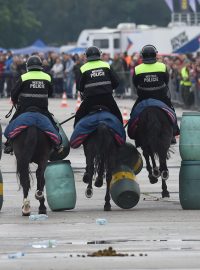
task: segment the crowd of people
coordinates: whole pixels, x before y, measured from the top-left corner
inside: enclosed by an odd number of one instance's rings
[[[171,86],[173,90],[182,101],[186,108],[194,105],[195,93],[197,93],[197,98],[200,99],[200,54],[198,53],[194,55],[178,55],[174,54],[170,55],[158,55],[158,60],[166,64],[170,75]],[[48,73],[53,77],[54,87],[51,97],[61,97],[64,91],[66,93],[68,98],[76,98],[77,91],[76,86],[78,79],[80,67],[85,63],[86,59],[84,54],[78,55],[79,54],[72,55],[65,53],[61,53],[49,52],[47,55],[39,52],[38,54],[41,58],[43,62],[44,71]],[[142,62],[139,52],[130,56],[126,52],[121,54],[115,54],[112,59],[107,53],[102,53],[101,58],[104,61],[109,63],[113,69],[118,75],[119,81],[119,85],[115,91],[115,96],[123,98],[127,93],[129,88],[133,88],[132,80],[131,80],[134,71],[134,67]],[[12,51],[8,51],[6,52],[0,51],[0,97],[10,97],[10,92],[19,76],[26,72],[26,62],[29,56],[30,55],[13,55]]]

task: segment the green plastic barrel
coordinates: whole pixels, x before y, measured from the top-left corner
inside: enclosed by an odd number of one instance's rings
[[[182,161],[179,176],[179,193],[180,203],[183,209],[200,210],[200,161]]]
[[[126,142],[124,145],[120,146],[117,157],[116,158],[116,168],[118,168],[121,166],[128,166],[129,168],[129,169],[133,170],[135,175],[136,175],[140,172],[143,167],[143,162],[141,154],[139,152],[133,144],[129,143]]]
[[[59,132],[62,138],[62,144],[64,147],[63,151],[60,153],[59,153],[56,151],[52,152],[52,154],[50,156],[49,160],[52,161],[61,160],[67,157],[70,151],[70,146],[69,141],[63,129],[60,124],[59,124],[57,120],[55,120],[57,123],[58,129],[59,127]]]
[[[182,116],[182,118],[180,126],[180,138],[179,149],[182,160],[195,161],[196,161],[200,160],[200,113],[198,112],[184,112]]]
[[[0,123],[0,159],[1,161],[2,153],[2,128]]]
[[[125,209],[129,209],[135,206],[136,206],[139,201],[140,197],[140,190],[139,185],[136,181],[136,177],[133,171],[128,168],[129,167],[124,167],[122,166],[119,170],[114,172],[111,182],[110,187],[110,192],[112,199],[115,203],[115,204],[121,208]]]
[[[0,171],[0,210],[1,210],[3,203],[3,180],[1,170]]]
[[[75,208],[76,200],[76,191],[73,171],[71,167],[70,162],[69,160],[61,160],[59,161],[49,162],[45,171],[45,181],[47,200],[49,206],[52,211],[70,210],[71,209]]]

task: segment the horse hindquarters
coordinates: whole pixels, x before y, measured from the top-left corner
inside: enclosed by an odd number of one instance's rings
[[[20,183],[21,187],[22,185],[24,196],[24,198],[27,198],[30,187],[29,167],[29,163],[31,162],[32,157],[34,153],[37,142],[37,130],[35,127],[31,127],[26,129],[26,130],[16,137],[13,143],[14,152],[17,160],[17,174],[19,175]]]

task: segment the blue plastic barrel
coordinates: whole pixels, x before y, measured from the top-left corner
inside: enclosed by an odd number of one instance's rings
[[[49,162],[45,171],[45,181],[47,200],[49,206],[52,211],[70,210],[71,209],[75,208],[76,200],[76,191],[74,178],[74,174],[69,160],[61,160],[59,161]]]

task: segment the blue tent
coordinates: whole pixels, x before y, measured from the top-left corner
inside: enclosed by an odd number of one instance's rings
[[[74,48],[73,48],[65,52],[65,53],[72,54],[81,54],[85,52],[86,48],[80,47],[76,47]]]
[[[54,47],[48,46],[41,40],[39,39],[37,40],[30,46],[18,49],[10,49],[12,50],[14,54],[23,54],[23,55],[27,54],[31,54],[35,52],[41,52],[45,53],[51,51],[59,52],[59,48],[58,47]]]

